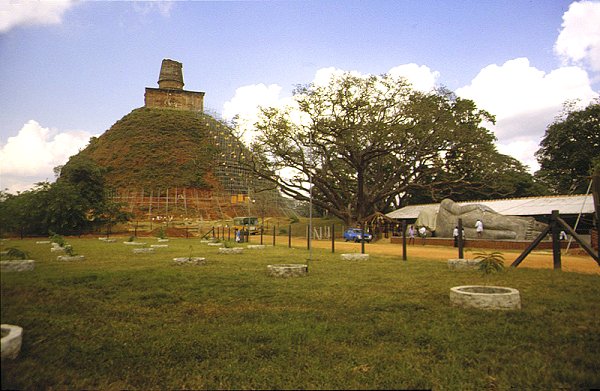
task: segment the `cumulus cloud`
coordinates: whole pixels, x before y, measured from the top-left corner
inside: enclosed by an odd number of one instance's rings
[[[9,31],[13,28],[22,25],[41,25],[60,24],[64,13],[76,3],[72,0],[35,1],[23,0],[14,0],[12,1],[4,1],[0,2],[0,33],[4,33]]]
[[[539,148],[539,142],[530,138],[524,137],[525,138],[513,139],[507,142],[497,142],[497,148],[500,153],[513,157],[523,164],[528,166],[531,173],[538,171],[540,167],[534,155],[534,154]]]
[[[394,67],[389,70],[388,73],[396,77],[404,77],[411,83],[414,89],[421,91],[428,92],[434,89],[437,85],[437,81],[440,75],[438,71],[433,71],[428,67],[424,65],[419,66],[419,64],[411,63]]]
[[[57,130],[44,127],[34,120],[29,120],[20,130],[16,136],[8,138],[6,144],[0,146],[0,162],[2,183],[0,189],[8,188],[10,192],[21,191],[31,187],[36,182],[54,179],[53,167],[66,163],[69,157],[75,154],[87,144],[92,135],[84,131],[78,131],[58,132]]]
[[[276,84],[267,85],[260,83],[241,87],[237,89],[232,99],[224,103],[222,113],[223,117],[228,120],[235,119],[242,138],[247,144],[251,143],[255,135],[254,125],[258,120],[260,107],[283,107],[287,104],[291,104],[291,98],[281,96],[282,87]]]
[[[427,92],[436,87],[437,81],[440,75],[438,71],[433,71],[428,67],[424,65],[419,65],[414,63],[410,63],[397,66],[390,69],[387,73],[395,77],[403,77],[410,82],[414,89]],[[326,86],[333,77],[339,77],[346,73],[349,73],[354,76],[359,77],[365,77],[369,75],[354,71],[345,71],[341,69],[332,67],[318,69],[312,82],[318,86]]]
[[[483,68],[470,84],[456,90],[458,96],[474,100],[478,107],[485,109],[496,116],[497,124],[489,126],[498,139],[497,145],[500,152],[513,156],[534,171],[539,168],[534,156],[547,127],[562,110],[566,101],[579,101],[579,106],[584,107],[599,94],[592,89],[587,72],[582,68],[575,66],[565,66],[547,73],[532,66],[527,58],[518,58],[507,61],[501,65],[493,64]],[[282,88],[275,84],[270,85],[258,84],[239,88],[233,98],[223,106],[223,116],[229,120],[238,114],[238,122],[245,131],[245,137],[253,133],[253,124],[257,121],[258,106],[272,106],[281,107],[292,102],[291,96],[282,96]],[[394,67],[387,72],[393,75],[406,77],[417,90],[430,91],[436,86],[440,73],[422,65],[412,64],[405,64]],[[327,85],[331,78],[348,72],[334,67],[318,69],[312,82],[316,85]],[[351,71],[354,76],[367,76],[355,71]]]
[[[135,11],[143,15],[147,15],[151,13],[157,12],[164,17],[169,17],[173,6],[175,2],[169,1],[134,1],[133,6]]]
[[[586,71],[576,66],[562,67],[547,73],[531,66],[527,58],[519,58],[507,61],[501,65],[492,64],[482,69],[469,85],[456,90],[457,95],[475,101],[478,106],[496,115],[497,124],[491,127],[498,139],[499,150],[508,151],[510,155],[529,165],[531,169],[537,169],[537,164],[532,154],[539,148],[539,142],[545,133],[545,129],[562,110],[563,104],[567,101],[579,101],[582,107],[599,95],[593,91]]]
[[[293,106],[294,102],[291,96],[282,96],[282,87],[276,84],[265,85],[261,83],[238,88],[231,100],[227,101],[223,106],[222,114],[225,119],[230,120],[236,118],[239,130],[243,133],[242,138],[249,143],[255,135],[254,125],[258,119],[259,107],[278,107]],[[396,77],[403,76],[417,89],[424,91],[429,91],[433,89],[439,76],[438,72],[432,71],[426,66],[422,66],[412,63],[394,67],[387,72]],[[317,86],[327,86],[331,79],[347,73],[357,77],[365,77],[369,75],[355,71],[347,71],[335,67],[319,68],[315,73],[312,83]]]
[[[572,3],[569,8],[563,15],[563,22],[561,26],[561,30],[554,47],[554,51],[562,58],[565,64],[573,64],[585,66],[596,72],[600,72],[600,2],[594,1],[582,1]]]

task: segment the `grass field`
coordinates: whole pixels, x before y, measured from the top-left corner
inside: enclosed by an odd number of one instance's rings
[[[373,254],[368,261],[349,262],[325,249],[313,249],[306,278],[279,279],[267,276],[268,263],[305,263],[310,253],[304,248],[270,247],[263,250],[247,250],[241,255],[225,255],[195,239],[171,239],[168,248],[157,248],[155,254],[136,254],[120,240],[115,243],[68,238],[76,252],[86,256],[85,262],[58,262],[47,244],[35,244],[35,240],[11,240],[2,244],[26,250],[36,262],[35,271],[1,274],[1,322],[18,325],[24,328],[23,345],[18,359],[2,361],[2,389],[408,389],[421,388],[448,389],[583,389],[600,387],[600,275],[520,268],[490,276],[486,282],[477,271],[450,271],[443,262],[409,259],[406,263],[396,256]],[[513,287],[521,291],[522,311],[494,312],[450,307],[448,295],[452,286],[483,283]],[[191,255],[207,257],[205,266],[174,266],[171,258]],[[149,244],[156,244],[156,238],[142,238]]]

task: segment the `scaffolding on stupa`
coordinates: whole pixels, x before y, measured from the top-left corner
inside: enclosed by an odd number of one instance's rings
[[[210,170],[219,184],[218,189],[208,190],[189,188],[133,188],[114,191],[110,196],[114,201],[122,204],[126,210],[137,218],[147,220],[169,218],[183,219],[190,218],[204,220],[216,220],[231,219],[237,216],[298,216],[293,208],[293,202],[281,196],[277,190],[257,191],[258,187],[266,188],[265,184],[255,180],[236,163],[248,151],[229,126],[211,117],[200,114],[204,125],[209,131],[209,142],[204,147],[204,153],[210,153],[209,148],[215,148],[217,153]]]

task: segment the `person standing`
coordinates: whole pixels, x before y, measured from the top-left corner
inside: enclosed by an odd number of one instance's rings
[[[459,231],[458,226],[455,226],[454,230],[453,231],[454,247],[458,247],[458,243]]]
[[[482,221],[479,219],[476,220],[475,226],[478,238],[481,238],[483,233],[483,229],[484,229]]]
[[[410,225],[408,232],[409,238],[409,244],[410,244],[414,245],[415,241],[415,230],[413,225]]]
[[[426,235],[427,237],[427,231],[425,227],[423,225],[419,230],[419,235],[421,236],[422,240],[422,245],[425,245]]]

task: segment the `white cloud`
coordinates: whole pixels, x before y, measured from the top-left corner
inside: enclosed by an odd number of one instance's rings
[[[526,137],[521,139],[514,139],[507,143],[498,142],[497,145],[498,151],[503,154],[508,155],[518,160],[529,167],[531,172],[535,172],[540,168],[534,154],[539,148],[539,142]]]
[[[412,85],[414,89],[421,91],[428,92],[432,90],[436,87],[438,79],[440,75],[438,71],[433,71],[428,67],[424,65],[419,66],[419,65],[413,63],[393,67],[387,72],[396,77],[405,77]]]
[[[315,75],[312,82],[315,86],[324,87],[328,85],[332,78],[338,78],[342,76],[347,73],[349,73],[353,76],[358,77],[362,77],[366,76],[356,71],[346,71],[338,68],[332,67],[328,67],[326,68],[322,68],[316,71]]]
[[[287,104],[291,104],[291,98],[281,96],[282,87],[276,84],[266,85],[261,83],[253,85],[244,86],[237,89],[234,96],[231,100],[224,103],[222,114],[223,118],[230,120],[237,116],[238,129],[242,134],[242,139],[248,144],[251,142],[255,134],[254,124],[258,121],[260,107],[283,107]]]
[[[258,119],[259,107],[277,107],[294,106],[294,102],[291,96],[282,96],[282,87],[276,84],[266,85],[262,83],[240,87],[236,91],[234,97],[223,105],[222,116],[229,121],[237,115],[239,127],[243,134],[243,138],[247,143],[255,136],[254,125]],[[396,77],[403,76],[417,89],[424,91],[430,91],[434,86],[440,73],[432,71],[426,66],[422,66],[412,63],[394,67],[388,73]],[[312,83],[318,86],[327,86],[332,78],[341,76],[346,73],[359,77],[369,76],[356,71],[347,71],[333,67],[326,67],[316,71]]]
[[[578,67],[564,67],[546,73],[530,65],[529,60],[524,57],[507,61],[501,65],[492,64],[482,69],[469,85],[456,90],[457,95],[473,100],[480,107],[496,115],[497,125],[489,127],[495,132],[498,139],[498,145],[511,155],[529,165],[532,170],[538,167],[533,155],[539,147],[539,142],[545,133],[546,128],[562,110],[564,102],[571,100],[579,100],[581,105],[585,105],[599,95],[592,88],[586,71]]]
[[[156,11],[164,17],[169,17],[174,3],[173,1],[134,1],[133,6],[135,11],[143,15],[147,15]]]
[[[5,33],[15,27],[22,25],[39,25],[60,24],[64,13],[76,3],[72,0],[35,1],[27,0],[12,0],[10,1],[0,1],[0,33]]]
[[[568,66],[559,68],[547,73],[532,66],[527,58],[517,58],[500,65],[493,64],[482,69],[469,85],[456,90],[457,95],[474,100],[478,107],[485,109],[496,116],[497,124],[489,126],[498,139],[498,148],[500,152],[511,155],[528,166],[532,172],[539,168],[534,156],[547,127],[562,110],[564,102],[578,100],[582,108],[599,94],[592,89],[587,72],[578,66]],[[281,107],[292,102],[291,96],[281,96],[282,88],[274,84],[267,86],[263,84],[240,87],[233,98],[224,105],[223,114],[225,118],[230,119],[237,113],[248,140],[249,134],[253,134],[253,125],[258,119],[258,106],[272,106]],[[435,87],[440,74],[425,66],[414,64],[405,64],[393,68],[387,72],[393,75],[406,77],[417,90],[428,91]],[[348,72],[334,67],[319,69],[315,74],[313,81],[316,85],[326,85],[332,77]],[[351,71],[354,76],[367,76],[355,71]]]
[[[395,77],[403,77],[412,84],[414,89],[427,92],[431,91],[435,86],[440,75],[438,71],[433,71],[428,67],[424,65],[419,65],[414,63],[410,63],[397,66],[390,69],[387,73]],[[346,71],[333,67],[331,67],[318,69],[312,82],[318,86],[325,86],[328,84],[332,77],[339,77],[346,73],[349,73],[354,76],[359,77],[366,77],[370,75],[366,74],[362,74],[356,71]]]
[[[236,115],[243,116],[247,116],[255,114],[258,106],[276,106],[279,104],[282,87],[276,84],[267,85],[261,84],[250,85],[241,87],[236,90],[234,97],[223,105],[223,110],[222,114],[224,118],[231,119]]]
[[[77,153],[81,148],[85,147],[92,135],[84,131],[77,131],[59,132],[53,129],[43,127],[36,121],[30,119],[20,130],[16,136],[8,138],[6,144],[0,147],[0,166],[2,183],[0,189],[8,188],[10,192],[20,191],[30,187],[36,182],[44,180],[50,180],[54,178],[53,167],[66,163],[69,157]]]
[[[592,71],[600,72],[600,2],[594,1],[582,1],[572,3],[569,8],[563,15],[562,29],[557,39],[553,50],[564,60],[565,64],[574,64],[588,66]]]

